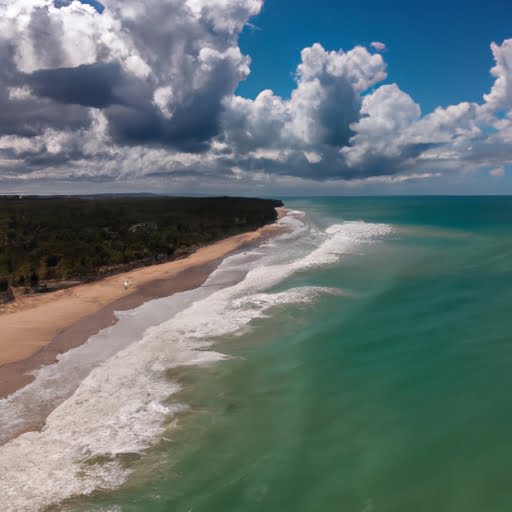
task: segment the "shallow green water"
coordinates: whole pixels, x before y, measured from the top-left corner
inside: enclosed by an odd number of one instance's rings
[[[137,471],[121,489],[68,503],[65,510],[82,511],[96,510],[202,512],[254,511],[447,512],[507,512],[512,510],[512,441],[512,319],[512,198],[341,198],[286,201],[288,207],[303,210],[321,228],[347,220],[390,223],[396,232],[383,242],[342,258],[338,263],[298,273],[279,285],[278,290],[307,285],[338,287],[348,293],[343,296],[322,296],[310,304],[276,306],[267,318],[254,321],[248,334],[219,340],[216,349],[237,357],[210,367],[181,370],[171,376],[184,384],[184,390],[172,400],[191,404],[191,411],[178,418],[179,429],[170,429],[167,438],[140,458],[126,462]]]

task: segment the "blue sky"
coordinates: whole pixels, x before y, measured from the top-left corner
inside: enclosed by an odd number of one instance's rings
[[[318,41],[327,49],[350,49],[356,45],[367,45],[373,41],[383,41],[389,49],[385,54],[389,76],[386,82],[396,82],[419,103],[424,114],[439,106],[445,106],[464,101],[481,101],[483,92],[487,92],[494,81],[488,72],[494,61],[489,46],[492,41],[500,42],[512,35],[512,1],[508,0],[368,0],[356,2],[321,0],[267,0],[260,15],[251,21],[257,28],[246,27],[241,36],[239,45],[252,59],[251,74],[239,87],[237,92],[243,96],[255,97],[263,88],[271,88],[276,94],[288,96],[293,86],[293,73],[300,59],[300,50]]]
[[[149,191],[180,193],[276,194],[512,193],[512,0],[401,0],[350,2],[319,0],[82,0],[12,0],[0,3],[0,192]]]
[[[96,0],[83,0],[82,4],[83,3],[88,4],[94,7],[97,11],[101,13],[104,11],[104,7],[102,3]]]

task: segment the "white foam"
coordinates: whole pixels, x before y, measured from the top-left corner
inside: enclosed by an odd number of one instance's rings
[[[166,379],[166,370],[179,366],[212,364],[227,357],[211,348],[216,337],[240,333],[253,319],[264,316],[272,307],[310,302],[324,294],[340,294],[340,290],[322,287],[301,287],[273,293],[268,290],[297,272],[332,263],[345,254],[375,241],[391,232],[391,226],[360,223],[335,224],[323,232],[309,229],[309,237],[282,239],[282,244],[276,248],[269,247],[226,259],[206,283],[209,292],[175,313],[169,320],[147,329],[142,337],[103,362],[89,373],[73,394],[50,414],[42,431],[27,433],[0,447],[0,494],[3,500],[2,510],[9,512],[38,511],[71,496],[89,493],[98,488],[108,489],[120,485],[130,474],[118,461],[119,454],[140,453],[160,438],[170,418],[186,406],[170,402],[168,398],[180,390],[180,385]],[[235,284],[220,289],[216,288],[233,268],[242,271],[243,277]],[[86,463],[99,456],[110,458],[108,463]],[[296,227],[303,231],[304,222]]]
[[[0,444],[4,443],[18,432],[34,428],[58,405],[71,395],[92,369],[96,367],[130,344],[140,339],[148,327],[160,324],[173,316],[176,312],[212,292],[214,290],[200,289],[176,294],[170,297],[151,301],[133,310],[115,313],[119,320],[116,324],[101,331],[89,339],[87,343],[58,356],[56,364],[45,366],[34,372],[35,380],[9,397],[0,401]]]
[[[338,288],[326,287],[297,287],[286,291],[272,294],[266,293],[258,293],[235,300],[232,305],[235,309],[252,311],[256,312],[256,316],[263,316],[266,311],[274,307],[294,304],[309,303],[320,296],[329,295],[340,296],[346,293]],[[254,313],[249,313],[251,317],[250,320],[254,319]]]

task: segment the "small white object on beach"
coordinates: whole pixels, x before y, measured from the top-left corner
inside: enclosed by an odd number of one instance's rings
[[[127,290],[129,286],[130,283],[129,282],[125,280],[124,282],[124,286],[125,290]]]

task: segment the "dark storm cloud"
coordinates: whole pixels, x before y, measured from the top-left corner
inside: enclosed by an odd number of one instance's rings
[[[25,84],[31,87],[33,93],[39,96],[48,98],[60,103],[65,103],[97,108],[104,108],[116,103],[120,103],[121,99],[116,94],[115,89],[122,83],[124,76],[118,63],[99,63],[97,64],[83,65],[73,68],[46,69],[37,71],[24,77]]]
[[[217,71],[206,84],[183,102],[177,105],[174,109],[171,117],[165,117],[148,97],[143,102],[144,94],[142,87],[123,91],[122,96],[115,105],[105,111],[108,119],[111,133],[118,143],[131,145],[146,144],[151,144],[175,147],[181,150],[193,152],[203,151],[208,148],[210,140],[219,133],[220,115],[222,111],[221,100],[226,93],[225,80],[226,75],[229,71],[229,65],[218,66]]]
[[[209,148],[209,141],[217,132],[218,121],[214,116],[201,121],[194,117],[194,111],[184,109],[171,120],[165,118],[154,108],[149,104],[142,108],[138,108],[127,105],[116,105],[106,110],[110,133],[117,143],[135,146],[140,145],[145,145],[157,147],[170,147],[191,153],[202,152]]]
[[[69,68],[47,69],[18,77],[17,83],[29,86],[34,94],[42,98],[47,98],[59,103],[103,109],[109,122],[110,133],[119,144],[138,145],[149,144],[174,147],[191,152],[204,151],[208,146],[208,141],[219,133],[219,117],[222,109],[221,100],[226,92],[224,85],[226,75],[229,71],[229,65],[221,65],[209,81],[183,104],[177,105],[171,118],[165,118],[152,101],[151,95],[152,91],[147,83],[128,74],[116,63],[100,63]]]
[[[354,135],[354,131],[350,128],[351,124],[359,120],[360,114],[360,110],[359,99],[352,85],[346,79],[339,79],[328,75],[321,81],[325,91],[325,99],[320,105],[318,111],[318,118],[322,127],[324,132],[322,135],[323,142],[331,146],[340,147],[346,146],[349,142],[350,138]]]
[[[86,127],[90,125],[90,117],[87,111],[79,107],[72,105],[57,105],[49,100],[33,99],[28,99],[21,101],[9,100],[6,95],[0,92],[0,135],[14,135],[26,137],[33,137],[42,133],[45,129],[50,128],[61,130],[78,130]]]

